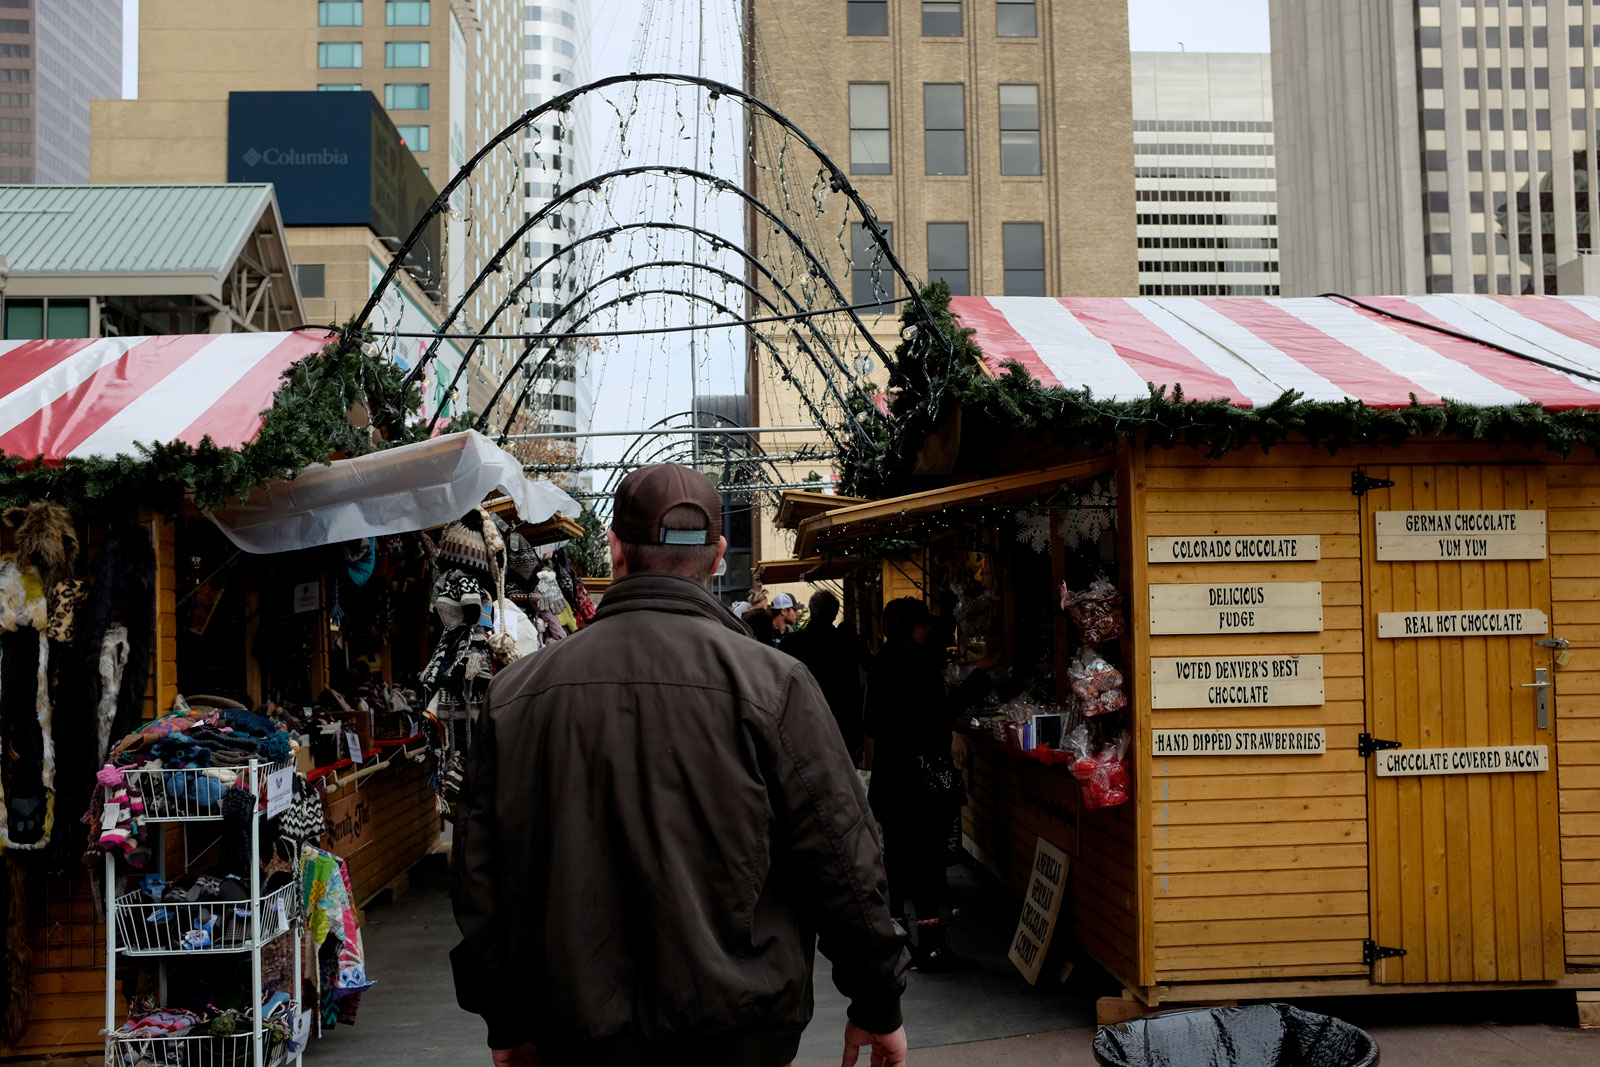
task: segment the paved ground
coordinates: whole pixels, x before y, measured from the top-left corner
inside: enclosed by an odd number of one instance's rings
[[[950,935],[957,950],[980,959],[983,967],[971,975],[913,976],[903,1007],[914,1050],[912,1067],[1092,1067],[1093,1005],[1097,996],[1116,993],[1116,986],[1089,966],[1079,966],[1067,983],[1028,987],[1002,955],[1015,920],[1014,906],[970,874],[953,872],[967,917]],[[386,1067],[398,1063],[487,1063],[482,1023],[455,1008],[447,954],[456,937],[445,888],[444,865],[437,856],[413,873],[412,891],[395,904],[371,909],[365,934],[369,972],[379,983],[366,995],[357,1026],[336,1029],[307,1052],[311,1067]],[[1384,1067],[1592,1067],[1600,1063],[1600,1032],[1571,1028],[1572,998],[1549,995],[1449,997],[1373,997],[1301,1005],[1344,1017],[1378,1036]],[[838,1064],[844,1005],[832,987],[826,961],[818,959],[816,1020],[807,1032],[795,1067],[833,1067]]]

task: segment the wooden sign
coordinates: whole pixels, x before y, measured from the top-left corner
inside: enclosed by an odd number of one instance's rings
[[[1487,747],[1383,750],[1377,753],[1376,773],[1379,777],[1544,771],[1549,769],[1548,750],[1546,745],[1526,746],[1495,746]]]
[[[1022,912],[1008,956],[1032,985],[1036,983],[1061,909],[1069,862],[1063,851],[1041,837],[1037,841],[1031,878],[1024,899]]]
[[[1279,536],[1230,535],[1179,537],[1147,537],[1147,558],[1150,563],[1258,562],[1296,562],[1321,560],[1320,535]]]
[[[1265,583],[1183,584],[1150,585],[1149,590],[1150,634],[1208,634],[1284,632],[1319,632],[1323,626],[1320,582],[1269,582]]]
[[[1322,655],[1151,658],[1151,704],[1154,709],[1322,705],[1325,701]]]
[[[1383,612],[1378,614],[1378,637],[1383,638],[1405,638],[1532,635],[1548,633],[1548,617],[1538,609],[1510,609],[1505,610],[1426,612]]]
[[[344,795],[326,804],[327,836],[327,850],[343,857],[348,857],[366,843],[371,821],[371,816],[365,795],[358,790],[341,790]]]
[[[1544,559],[1547,553],[1545,512],[1532,510],[1505,510],[1501,511],[1384,511],[1376,513],[1376,556],[1378,560],[1456,561],[1528,559]]]
[[[1236,756],[1291,755],[1323,755],[1326,750],[1325,730],[1321,728],[1307,729],[1158,729],[1152,731],[1151,752],[1154,757],[1227,755]]]

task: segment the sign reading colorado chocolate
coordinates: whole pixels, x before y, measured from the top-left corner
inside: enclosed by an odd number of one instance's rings
[[[1165,584],[1149,586],[1150,633],[1158,635],[1278,632],[1317,632],[1323,628],[1320,582],[1267,582],[1263,583]]]
[[[1377,753],[1376,774],[1381,777],[1484,773],[1533,772],[1549,770],[1548,750],[1546,745],[1528,746],[1500,746],[1490,747],[1386,750]]]
[[[1321,705],[1324,701],[1323,664],[1322,655],[1151,658],[1151,689],[1153,709]]]
[[[1148,563],[1243,562],[1295,562],[1320,560],[1320,535],[1289,536],[1218,535],[1183,537],[1147,537]]]
[[[1385,511],[1376,513],[1376,559],[1381,560],[1435,560],[1458,561],[1522,559],[1543,559],[1547,553],[1545,512],[1531,510],[1507,510],[1503,511]]]
[[[1151,752],[1156,757],[1200,755],[1319,755],[1326,753],[1325,729],[1269,729],[1158,729],[1152,731]]]
[[[1385,638],[1466,637],[1471,636],[1514,636],[1526,634],[1545,634],[1548,630],[1548,619],[1544,612],[1536,609],[1430,612],[1384,612],[1378,614],[1378,637]]]

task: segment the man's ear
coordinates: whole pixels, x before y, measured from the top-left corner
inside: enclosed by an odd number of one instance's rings
[[[710,571],[707,576],[707,580],[714,577],[725,556],[727,548],[727,541],[726,537],[719,537],[717,544],[717,554],[711,565]]]
[[[626,562],[622,552],[621,543],[614,531],[607,529],[606,534],[610,555],[613,578],[619,578],[626,577]]]

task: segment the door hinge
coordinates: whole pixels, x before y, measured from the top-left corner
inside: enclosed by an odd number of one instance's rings
[[[1394,480],[1372,478],[1366,475],[1362,469],[1356,469],[1351,476],[1351,493],[1358,497],[1363,496],[1370,489],[1392,488],[1395,484]]]
[[[1358,735],[1358,755],[1363,758],[1368,758],[1380,751],[1390,749],[1396,749],[1402,747],[1402,742],[1377,738],[1364,732]]]
[[[1382,946],[1370,939],[1365,939],[1362,944],[1362,952],[1363,964],[1370,970],[1377,961],[1387,958],[1404,957],[1407,953],[1406,949]]]

